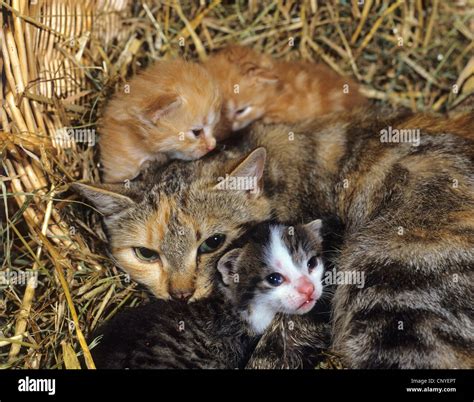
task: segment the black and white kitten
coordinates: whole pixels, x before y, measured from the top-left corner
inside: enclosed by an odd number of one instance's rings
[[[259,225],[233,244],[218,262],[218,288],[212,297],[194,302],[156,300],[144,306],[127,310],[119,314],[101,328],[96,335],[103,335],[99,345],[91,351],[98,368],[203,368],[243,368],[260,336],[270,324],[277,313],[290,314],[304,314],[310,311],[323,292],[322,280],[324,268],[321,256],[322,247],[321,220],[316,220],[307,224],[294,227],[268,223]]]

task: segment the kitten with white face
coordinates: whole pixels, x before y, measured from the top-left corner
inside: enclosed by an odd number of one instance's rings
[[[293,227],[276,224],[262,223],[251,229],[233,243],[217,264],[215,275],[216,291],[211,297],[189,304],[178,301],[154,301],[147,305],[121,312],[95,334],[103,336],[99,345],[92,352],[98,368],[165,369],[175,368],[226,369],[244,367],[256,342],[278,313],[289,315],[301,315],[311,311],[322,292],[323,265],[321,257],[322,246],[321,219]]]
[[[310,311],[321,296],[323,289],[322,280],[324,269],[322,254],[321,220],[316,220],[304,225],[299,225],[295,227],[279,225],[259,225],[252,233],[244,247],[234,249],[225,254],[218,262],[218,270],[222,273],[224,284],[231,285],[233,280],[239,282],[238,287],[230,288],[227,296],[237,304],[246,308],[241,307],[243,318],[248,321],[257,333],[263,332],[277,313],[302,315]]]
[[[221,107],[221,96],[217,83],[201,65],[181,60],[172,61],[159,61],[131,79],[123,93],[116,93],[108,105],[100,122],[100,138],[101,160],[104,181],[110,183],[119,182],[136,177],[145,163],[156,160],[163,163],[171,159],[192,160],[200,158],[216,147],[216,140],[214,131],[220,117]]]

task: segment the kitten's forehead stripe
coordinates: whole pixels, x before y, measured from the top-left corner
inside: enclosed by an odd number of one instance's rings
[[[294,255],[296,251],[295,245],[284,241],[284,234],[287,229],[281,226],[273,226],[270,230],[270,241],[267,250],[267,264],[277,271],[288,276],[290,280],[295,279],[301,275],[298,262],[294,260]]]

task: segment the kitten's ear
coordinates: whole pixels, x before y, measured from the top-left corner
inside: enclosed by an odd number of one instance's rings
[[[266,151],[264,147],[259,147],[249,154],[236,168],[213,188],[217,190],[227,190],[246,191],[250,197],[255,198],[261,195],[263,188],[263,175],[266,158]]]
[[[253,77],[257,82],[262,83],[274,84],[278,82],[278,76],[270,69],[256,64],[252,62],[248,62],[243,65],[244,74],[250,77]]]
[[[145,118],[150,121],[154,124],[156,124],[158,120],[171,111],[175,109],[180,106],[182,102],[181,98],[178,94],[174,93],[164,93],[166,94],[161,94],[155,97],[149,102],[145,105],[144,114]]]
[[[96,207],[99,212],[105,216],[110,216],[136,204],[132,199],[126,196],[112,190],[114,188],[118,189],[120,185],[109,185],[100,187],[96,186],[88,185],[81,183],[72,183],[70,187],[88,200]]]
[[[278,81],[278,76],[270,71],[263,69],[261,69],[255,77],[257,81],[258,82],[268,84],[276,84]]]
[[[225,285],[229,286],[233,283],[236,283],[237,277],[236,278],[237,270],[237,261],[241,253],[242,249],[238,248],[230,251],[223,255],[218,262],[217,268],[220,273],[222,277],[222,280]]]
[[[322,220],[320,219],[316,219],[304,225],[305,228],[316,236],[321,237]]]
[[[219,50],[219,54],[225,56],[230,63],[237,64],[241,64],[244,58],[252,53],[252,50],[246,47],[239,45],[235,44],[231,44]]]

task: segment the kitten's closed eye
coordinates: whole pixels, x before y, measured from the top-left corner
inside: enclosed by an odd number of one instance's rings
[[[249,104],[248,106],[243,107],[237,110],[236,112],[236,116],[241,117],[242,117],[251,112],[252,108]]]

